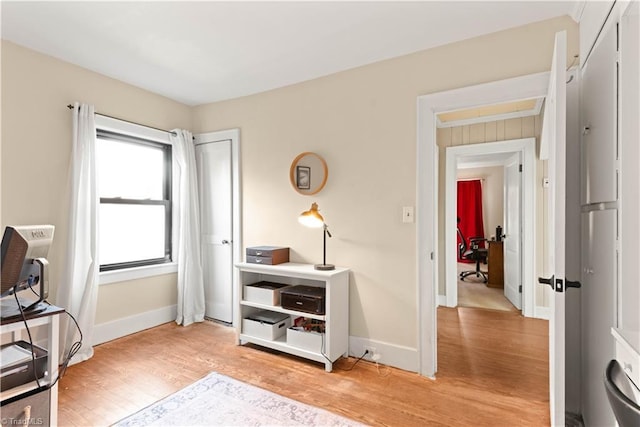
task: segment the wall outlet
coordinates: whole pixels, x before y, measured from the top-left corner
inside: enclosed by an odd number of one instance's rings
[[[365,347],[365,348],[368,352],[365,357],[366,360],[375,361],[376,361],[380,360],[381,356],[381,354],[377,352],[375,347],[369,346]]]

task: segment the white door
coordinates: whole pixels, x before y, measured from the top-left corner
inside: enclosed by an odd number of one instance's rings
[[[539,279],[541,283],[549,284],[552,289],[550,301],[549,340],[550,414],[551,426],[565,426],[565,267],[565,245],[566,133],[566,31],[556,33],[548,93],[545,102],[541,146],[541,159],[548,159],[549,178],[550,182],[547,207],[547,219],[549,234],[547,238],[549,245],[547,260],[546,277]]]
[[[214,319],[229,323],[233,321],[233,301],[232,220],[233,216],[232,199],[232,173],[231,140],[224,140],[196,145],[196,157],[198,172],[201,218],[201,236],[202,258],[205,292],[205,316]]]
[[[518,310],[522,309],[521,277],[522,265],[521,242],[521,184],[521,163],[519,152],[511,158],[504,171],[504,186],[505,190],[504,205],[504,232],[505,236],[503,245],[504,251],[504,293],[506,297]]]

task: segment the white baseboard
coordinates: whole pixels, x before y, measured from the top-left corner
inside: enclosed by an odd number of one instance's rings
[[[550,308],[548,307],[540,306],[536,306],[534,312],[534,318],[549,320],[550,318]]]
[[[446,295],[437,295],[437,306],[447,306],[447,302]]]
[[[418,372],[419,366],[418,354],[417,349],[359,337],[350,336],[349,341],[349,355],[358,358],[362,356],[366,348],[374,347],[376,352],[381,357],[377,360],[381,364],[394,367],[413,372]],[[365,360],[372,360],[370,355],[366,355]]]
[[[93,334],[92,345],[97,345],[106,342],[128,335],[175,320],[177,315],[177,306],[173,305],[158,309],[100,324],[94,325]]]

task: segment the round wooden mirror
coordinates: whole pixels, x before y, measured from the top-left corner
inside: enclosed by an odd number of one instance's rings
[[[328,169],[325,160],[317,154],[312,152],[303,152],[294,159],[290,168],[290,182],[294,189],[299,193],[305,195],[312,195],[317,193],[322,190],[326,183],[328,175]]]

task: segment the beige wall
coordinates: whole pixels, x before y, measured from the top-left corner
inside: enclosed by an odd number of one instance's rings
[[[313,202],[317,202],[335,237],[328,242],[328,261],[351,268],[350,334],[412,348],[417,346],[416,224],[402,223],[402,207],[416,205],[416,98],[420,95],[549,70],[555,31],[568,29],[569,58],[578,51],[577,24],[567,17],[547,21],[389,60],[269,92],[194,108],[193,123],[195,133],[239,127],[241,131],[244,246],[267,244],[291,246],[293,261],[320,262],[322,232],[302,227],[295,218]],[[315,151],[327,159],[329,177],[326,188],[315,196],[301,196],[291,188],[288,178],[290,162],[302,151]]]
[[[50,223],[56,226],[53,248],[50,253],[51,273],[51,301],[55,303],[55,296],[66,250],[68,177],[71,143],[71,114],[65,105],[78,101],[93,104],[98,112],[164,129],[191,128],[191,111],[189,107],[163,97],[8,42],[2,41],[2,83],[1,211],[2,225]],[[175,274],[151,280],[102,285],[99,292],[96,320],[100,323],[171,305],[176,303],[175,278]]]

